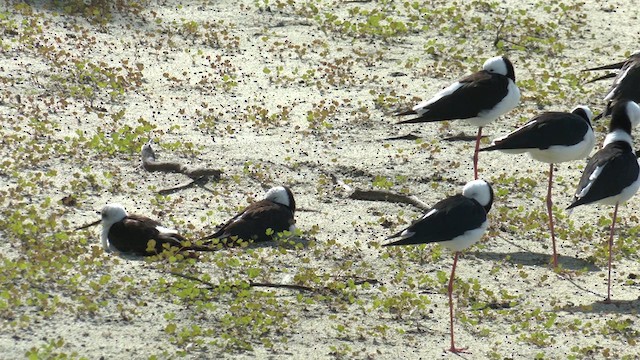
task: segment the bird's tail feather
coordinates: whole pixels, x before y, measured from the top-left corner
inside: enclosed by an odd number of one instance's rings
[[[584,69],[582,70],[583,72],[588,71],[607,70],[620,69],[625,64],[626,60],[624,61],[612,64],[600,66],[592,68]]]
[[[607,79],[612,78],[617,76],[617,74],[615,73],[610,73],[602,76],[597,77],[587,81],[586,84],[592,83],[598,81]]]
[[[417,114],[417,112],[412,109],[407,109],[409,110],[405,110],[395,113],[394,116],[398,116],[413,115]]]

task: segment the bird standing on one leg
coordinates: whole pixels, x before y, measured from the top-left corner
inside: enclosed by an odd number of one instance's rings
[[[565,112],[545,112],[535,117],[514,131],[493,141],[491,146],[479,150],[488,151],[497,150],[509,153],[519,153],[528,152],[532,158],[550,164],[546,202],[553,249],[553,264],[554,268],[558,266],[558,260],[555,237],[553,213],[552,190],[554,164],[586,158],[592,150],[595,144],[595,136],[591,124],[592,113],[587,106],[578,106],[569,113]]]
[[[483,180],[474,180],[465,185],[461,194],[449,197],[437,203],[423,216],[407,228],[389,237],[389,239],[400,238],[399,240],[382,245],[388,246],[418,244],[438,242],[444,246],[454,251],[454,258],[448,288],[450,319],[450,333],[451,345],[449,351],[456,353],[461,352],[467,349],[455,347],[453,316],[453,300],[452,296],[456,265],[460,252],[480,240],[488,227],[487,213],[491,208],[493,201],[493,191],[490,184]]]
[[[516,107],[520,99],[520,92],[515,83],[515,75],[514,68],[510,60],[503,56],[499,56],[488,59],[483,65],[483,69],[459,80],[441,91],[431,98],[416,105],[411,109],[399,112],[395,116],[418,115],[417,117],[399,122],[397,124],[430,122],[463,119],[478,127],[473,160],[474,179],[478,179],[478,151],[483,127],[492,121]]]
[[[603,146],[589,161],[579,182],[574,201],[567,209],[571,209],[577,206],[596,202],[615,206],[609,237],[608,282],[608,290],[605,302],[611,302],[611,274],[613,238],[618,206],[631,198],[640,187],[640,166],[633,150],[633,143],[631,131],[640,121],[640,108],[634,101],[616,103],[612,109],[612,116],[609,132],[605,139]]]

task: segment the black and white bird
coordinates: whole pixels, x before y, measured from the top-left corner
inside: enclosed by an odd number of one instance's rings
[[[181,244],[188,240],[176,230],[164,227],[157,221],[144,216],[127,213],[122,205],[113,203],[105,205],[101,211],[101,220],[76,228],[80,230],[102,223],[101,243],[105,251],[129,255],[146,256],[159,254],[169,247],[175,247],[182,251],[188,250],[199,251],[213,251],[214,249],[203,246],[185,246]]]
[[[285,186],[276,186],[267,191],[263,200],[252,203],[243,210],[217,229],[216,232],[202,239],[203,240],[217,239],[226,245],[230,246],[239,240],[260,242],[272,240],[274,236],[285,231],[295,232],[295,221],[294,217],[296,209],[296,205],[293,194],[289,187]]]
[[[595,137],[591,123],[592,113],[587,106],[578,106],[569,113],[565,112],[545,112],[535,117],[514,131],[493,141],[491,146],[479,150],[488,151],[497,150],[509,153],[528,153],[533,159],[550,164],[549,171],[548,188],[546,202],[553,249],[553,267],[558,266],[552,206],[552,191],[554,164],[587,158],[595,144]]]
[[[626,60],[616,63],[597,67],[583,70],[584,71],[609,70],[618,69],[618,71],[601,76],[590,81],[592,82],[609,78],[615,77],[614,81],[604,100],[607,101],[607,106],[604,112],[596,117],[596,119],[610,114],[613,105],[618,102],[622,102],[630,100],[637,103],[640,102],[640,49],[629,56]]]
[[[640,124],[640,108],[634,101],[616,103],[612,109],[612,117],[609,132],[604,141],[603,148],[592,156],[584,170],[576,191],[574,201],[567,209],[571,209],[578,206],[595,202],[615,206],[613,216],[609,239],[608,282],[608,290],[605,302],[611,302],[611,267],[613,238],[618,206],[631,198],[640,187],[640,166],[633,150],[633,142],[631,134],[632,128]]]
[[[466,349],[455,347],[453,319],[453,301],[452,297],[453,285],[458,257],[460,252],[469,247],[481,239],[488,227],[488,221],[487,214],[492,207],[494,194],[491,185],[483,180],[474,180],[467,183],[463,188],[462,194],[454,195],[436,203],[428,212],[407,228],[389,237],[388,239],[400,239],[383,245],[388,246],[420,244],[437,242],[454,251],[454,258],[448,286],[451,346],[449,351],[456,353]]]
[[[411,109],[399,112],[395,116],[417,115],[417,117],[399,122],[398,124],[430,122],[461,119],[467,120],[471,124],[478,127],[473,160],[474,172],[474,179],[478,179],[478,151],[483,127],[500,116],[510,111],[518,105],[520,98],[520,92],[515,83],[515,74],[513,65],[510,60],[503,56],[498,56],[488,59],[483,65],[483,69],[459,80],[436,94],[431,98],[416,105]]]

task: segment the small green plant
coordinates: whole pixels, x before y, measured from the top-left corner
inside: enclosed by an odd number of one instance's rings
[[[320,128],[324,128],[331,129],[333,126],[330,120],[336,116],[338,111],[339,105],[338,101],[334,100],[332,103],[327,104],[325,100],[321,100],[319,103],[313,104],[312,109],[307,112],[307,117],[308,125],[310,129],[319,130]]]
[[[88,358],[79,356],[76,352],[69,354],[59,351],[64,346],[65,342],[62,338],[57,338],[46,343],[38,347],[33,347],[24,354],[29,359],[44,359],[42,358],[51,359],[88,359]]]
[[[277,126],[284,122],[288,122],[290,114],[291,108],[288,106],[276,105],[277,110],[273,112],[266,108],[260,105],[249,105],[241,115],[237,115],[238,119],[241,120],[253,123],[256,127],[262,127]]]

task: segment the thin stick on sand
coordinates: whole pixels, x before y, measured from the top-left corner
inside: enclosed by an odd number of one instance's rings
[[[409,196],[388,191],[384,190],[365,190],[355,189],[349,196],[350,199],[360,200],[375,201],[383,201],[395,203],[402,203],[412,205],[422,210],[428,211],[431,207],[427,204],[414,196]]]
[[[249,280],[247,284],[251,287],[257,287],[276,288],[293,290],[305,292],[319,293],[326,292],[334,292],[337,290],[324,287],[318,288],[314,288],[302,285],[256,282]],[[198,282],[207,286],[212,289],[218,287],[218,285],[201,279],[195,276],[174,272],[170,272],[170,274],[179,277]],[[365,283],[373,284],[377,284],[380,282],[375,279],[354,279],[354,285],[361,285]]]

